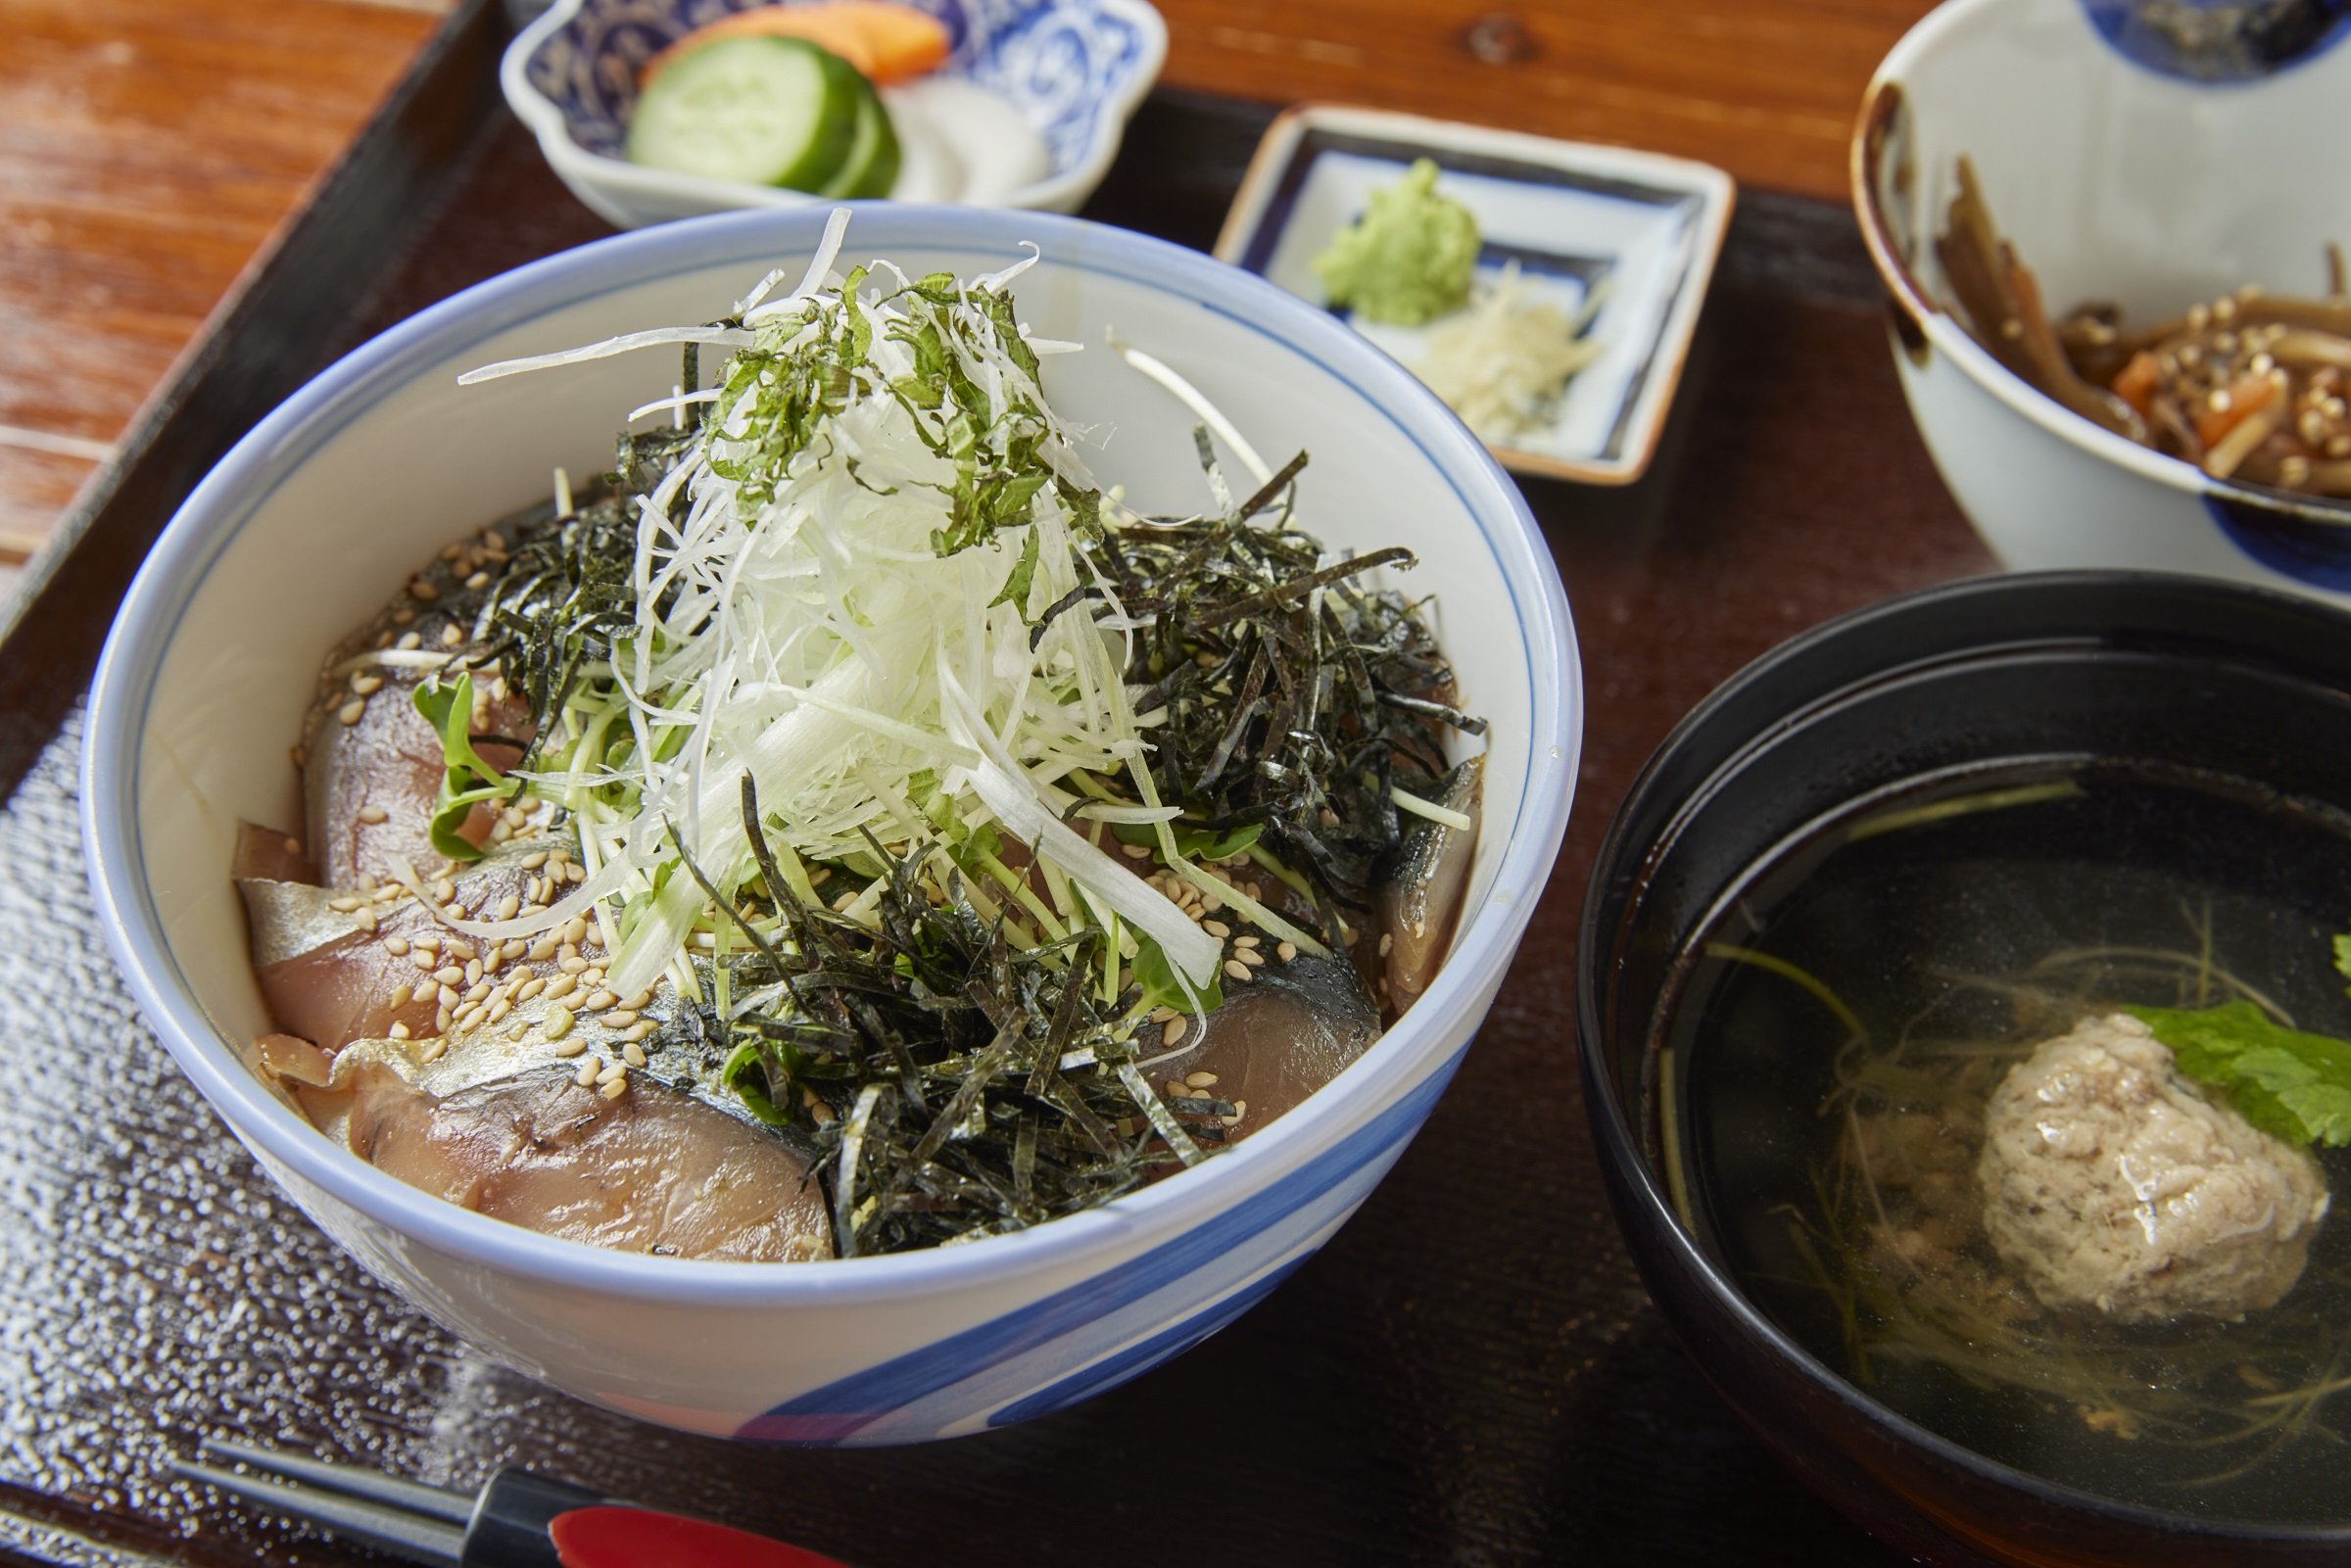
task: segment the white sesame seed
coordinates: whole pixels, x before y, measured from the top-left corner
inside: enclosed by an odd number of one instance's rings
[[[590,967],[587,961],[575,954],[559,960],[558,967],[565,974],[576,976],[586,972]]]
[[[582,1061],[575,1074],[574,1081],[579,1087],[591,1087],[596,1081],[599,1069],[599,1064],[594,1058]]]
[[[625,1080],[626,1070],[622,1064],[616,1061],[605,1061],[600,1064],[600,1081],[609,1082]]]
[[[470,943],[459,938],[452,937],[445,944],[444,950],[454,961],[469,963],[475,958],[475,951]]]
[[[470,1030],[484,1017],[484,1009],[477,1005],[470,1005],[463,1008],[455,1015],[454,1025],[459,1031]]]
[[[1186,1086],[1192,1088],[1211,1088],[1219,1082],[1219,1075],[1212,1071],[1201,1070],[1190,1073],[1184,1079]]]
[[[405,652],[414,650],[421,646],[421,635],[413,630],[403,635],[394,645]]]
[[[395,1022],[388,1030],[388,1037],[397,1040],[405,1040],[410,1038],[410,1031],[405,1022]]]
[[[1226,975],[1236,980],[1248,980],[1251,976],[1251,971],[1247,966],[1236,960],[1227,960],[1223,966],[1223,971]]]
[[[462,996],[452,985],[444,983],[438,987],[436,995],[440,1008],[444,1011],[453,1010],[462,1003]]]
[[[1252,968],[1262,967],[1267,962],[1262,952],[1252,948],[1236,949],[1234,956],[1242,963]]]
[[[562,933],[564,940],[575,947],[586,939],[591,927],[585,916],[575,916],[565,927]]]
[[[409,583],[408,590],[410,596],[421,602],[432,602],[438,598],[438,591],[433,584],[421,577]]]
[[[623,1059],[629,1067],[642,1068],[647,1065],[647,1056],[641,1046],[633,1041],[623,1046]]]
[[[642,1012],[652,998],[652,990],[648,988],[640,991],[631,997],[624,999],[622,1006],[629,1010]]]
[[[1137,860],[1149,858],[1151,851],[1149,844],[1130,843],[1122,845],[1122,853],[1128,858]]]
[[[1298,949],[1294,943],[1287,940],[1282,940],[1275,949],[1278,958],[1285,963],[1289,963],[1297,957]]]
[[[574,991],[576,983],[572,976],[565,974],[557,974],[550,979],[544,989],[543,994],[551,1000],[558,999]]]
[[[360,823],[368,825],[380,825],[388,820],[388,813],[385,808],[375,805],[368,805],[360,808],[356,814],[357,818]]]
[[[574,1016],[570,1011],[557,1005],[548,1013],[545,1026],[548,1037],[554,1040],[561,1040],[573,1027]]]
[[[474,982],[464,994],[463,1000],[468,1003],[478,1003],[484,1001],[491,992],[491,982],[485,979]]]
[[[433,885],[431,891],[435,902],[439,904],[447,904],[455,898],[454,882],[447,878],[437,880]]]
[[[546,981],[544,977],[535,975],[526,979],[516,988],[515,997],[517,1002],[529,1001],[537,996],[545,989]]]
[[[1247,949],[1257,947],[1262,939],[1257,934],[1245,934],[1233,939],[1233,945],[1237,948]]]
[[[437,1008],[435,1020],[435,1027],[437,1031],[446,1031],[450,1025],[453,1015],[452,1009],[446,1005]]]
[[[396,935],[387,939],[384,945],[387,952],[393,956],[400,957],[408,955],[410,945],[406,937]]]
[[[527,872],[536,872],[548,862],[548,852],[542,851],[523,857],[518,864],[521,870]]]
[[[511,1011],[511,1003],[503,998],[496,998],[490,1004],[486,1022],[492,1025],[499,1024]]]
[[[414,992],[410,985],[405,982],[394,987],[388,998],[388,1006],[395,1010],[408,1006],[413,998]]]
[[[498,906],[497,919],[502,922],[514,919],[519,910],[521,901],[517,895],[510,893],[502,898]]]
[[[476,571],[465,580],[465,586],[468,590],[477,592],[488,588],[491,581],[490,574],[486,571]]]
[[[581,1004],[583,1011],[601,1011],[612,1008],[617,999],[609,990],[598,989]]]
[[[559,1058],[569,1058],[579,1056],[586,1048],[586,1040],[582,1037],[573,1035],[559,1041],[553,1048],[553,1054]]]
[[[651,1020],[641,1020],[628,1027],[622,1038],[631,1041],[643,1041],[654,1033],[655,1025]]]
[[[629,1086],[625,1078],[607,1079],[600,1082],[597,1091],[600,1097],[608,1101],[616,1100],[626,1094]]]
[[[345,896],[329,899],[329,908],[338,913],[350,914],[356,912],[360,906],[361,901],[356,897]]]
[[[364,715],[366,706],[365,698],[355,698],[342,705],[337,716],[341,726],[352,727],[357,725]]]
[[[1391,953],[1393,946],[1393,932],[1383,932],[1380,937],[1378,945],[1378,953],[1380,957],[1385,958]]]
[[[464,965],[463,974],[466,981],[469,985],[477,983],[482,979],[484,972],[482,962],[478,959],[468,959]]]
[[[1208,934],[1221,940],[1230,936],[1230,927],[1223,922],[1212,920],[1203,920],[1201,924],[1202,929]]]
[[[1162,1031],[1162,1043],[1164,1047],[1174,1047],[1185,1032],[1185,1022],[1180,1018],[1172,1018],[1164,1023]]]
[[[453,986],[464,981],[465,972],[460,965],[451,963],[443,966],[434,973],[433,979],[445,986]]]
[[[545,962],[554,957],[560,945],[559,939],[553,933],[540,937],[527,948],[527,957],[533,962]]]

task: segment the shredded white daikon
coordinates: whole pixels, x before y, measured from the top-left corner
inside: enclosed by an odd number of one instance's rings
[[[793,292],[768,299],[779,270],[746,300],[743,327],[645,331],[587,348],[486,367],[468,381],[658,344],[718,343],[740,351],[716,389],[690,389],[641,408],[641,414],[708,404],[702,437],[639,508],[635,630],[613,653],[611,680],[626,700],[609,738],[630,742],[573,784],[626,785],[634,810],[574,809],[593,890],[631,907],[607,985],[623,995],[674,974],[708,898],[679,855],[724,891],[756,872],[740,802],[749,777],[770,842],[796,862],[870,860],[868,834],[894,855],[931,853],[917,838],[937,823],[1000,826],[1086,900],[1158,943],[1176,974],[1201,987],[1217,974],[1221,946],[1173,902],[1066,823],[1083,799],[1064,784],[1073,773],[1128,778],[1136,806],[1090,809],[1097,820],[1156,827],[1164,858],[1181,871],[1125,680],[1129,620],[1077,554],[1086,526],[1072,505],[1085,468],[1036,384],[1033,353],[1068,345],[1006,339],[1010,319],[1000,292],[1035,256],[971,283],[908,279],[884,261],[844,278],[835,267],[840,220]],[[881,883],[836,905],[853,919],[872,911]],[[1006,509],[968,529],[969,516],[986,504]],[[1045,921],[1082,914],[1037,906]]]

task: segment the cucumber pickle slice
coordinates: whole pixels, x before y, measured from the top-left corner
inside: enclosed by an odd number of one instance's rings
[[[895,184],[901,162],[901,149],[888,111],[871,81],[860,75],[853,140],[839,172],[818,193],[828,198],[856,199],[888,196]]]
[[[818,191],[840,172],[858,140],[862,103],[874,93],[859,71],[827,50],[795,38],[750,36],[713,40],[674,61],[647,86],[636,107],[627,135],[626,154],[636,163],[720,179]]]

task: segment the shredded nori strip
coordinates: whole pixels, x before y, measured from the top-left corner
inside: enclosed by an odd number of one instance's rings
[[[1136,1051],[1115,1028],[1141,994],[1133,989],[1107,1005],[1095,984],[1098,932],[1022,952],[975,909],[952,875],[942,894],[920,874],[927,845],[896,856],[869,838],[869,850],[888,870],[876,930],[832,910],[802,906],[777,869],[746,777],[744,801],[767,905],[780,917],[789,940],[771,943],[754,931],[755,915],[703,886],[749,939],[751,950],[731,959],[736,986],[786,985],[791,1001],[776,1013],[722,1025],[756,1066],[755,1087],[780,1117],[779,1130],[806,1154],[838,1206],[836,1245],[840,1257],[903,1251],[1026,1227],[1133,1190],[1173,1158],[1129,1081]],[[1091,1051],[1092,1063],[1064,1069],[1063,1057]],[[852,1144],[853,1168],[841,1169],[843,1144]],[[1197,1155],[1187,1136],[1179,1153]]]
[[[1339,906],[1367,909],[1402,843],[1402,828],[1390,787],[1434,799],[1450,768],[1444,743],[1449,728],[1481,734],[1483,724],[1455,710],[1453,673],[1413,601],[1395,593],[1367,589],[1356,579],[1375,567],[1413,563],[1401,548],[1328,561],[1320,542],[1289,525],[1286,508],[1268,522],[1253,519],[1304,463],[1299,458],[1225,518],[1119,531],[1102,556],[1127,614],[1151,623],[1138,637],[1128,679],[1146,689],[1137,711],[1165,708],[1168,721],[1151,731],[1152,768],[1163,797],[1182,803],[1189,819],[1218,832],[1262,824],[1264,846]]]

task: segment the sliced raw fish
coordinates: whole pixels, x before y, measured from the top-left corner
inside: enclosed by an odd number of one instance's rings
[[[624,1251],[747,1261],[806,1260],[831,1255],[829,1220],[825,1197],[799,1156],[775,1138],[675,1090],[634,1075],[627,1092],[610,1099],[558,1067],[544,1069],[443,1096],[410,1083],[391,1063],[354,1058],[350,1070],[336,1075],[350,1096],[345,1125],[352,1150],[407,1183],[476,1212],[556,1237]]]
[[[1231,1111],[1176,1109],[1188,1119],[1216,1126],[1223,1142],[1238,1141],[1293,1108],[1364,1053],[1380,1031],[1380,1012],[1352,964],[1302,953],[1288,962],[1271,959],[1247,981],[1225,980],[1223,1005],[1208,1016],[1204,1034],[1192,1024],[1183,1037],[1199,1044],[1146,1070],[1154,1085],[1176,1085],[1175,1098],[1211,1101]],[[1186,1081],[1196,1074],[1212,1074],[1214,1081],[1193,1086]],[[1225,1116],[1239,1117],[1229,1128],[1223,1124]]]

